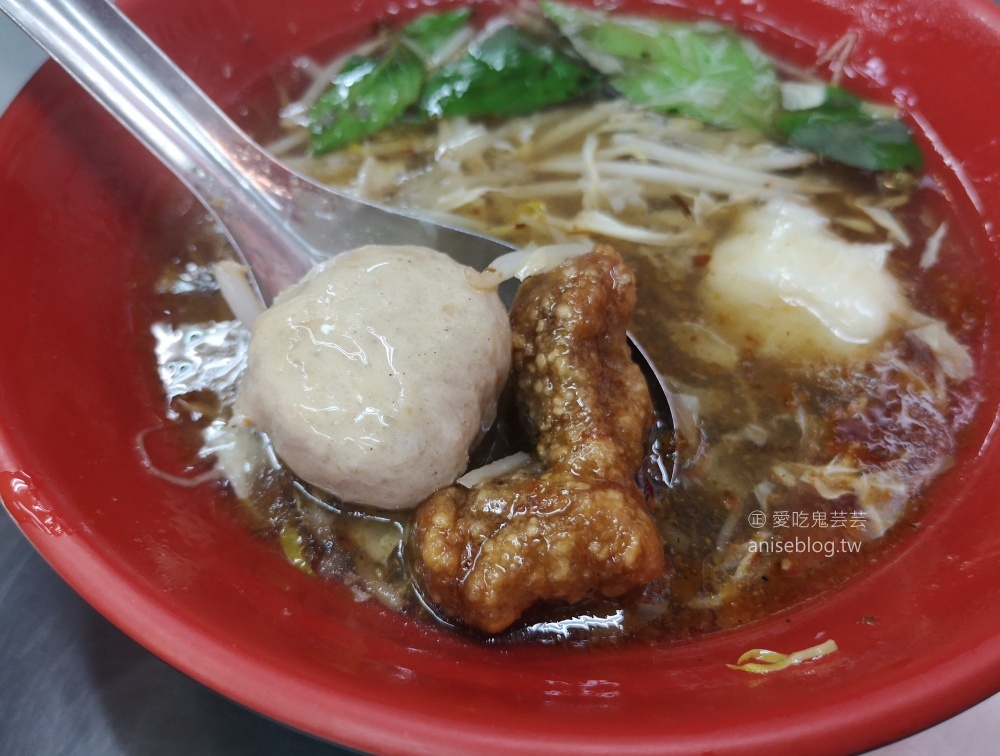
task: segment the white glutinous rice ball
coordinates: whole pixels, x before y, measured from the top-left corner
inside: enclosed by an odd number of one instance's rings
[[[284,293],[256,320],[249,349],[248,369],[236,403],[236,412],[269,436],[279,458],[300,477],[350,503],[390,509],[412,508],[440,487],[447,486],[466,470],[470,450],[494,419],[498,399],[511,365],[511,334],[507,313],[495,290],[478,288],[479,274],[438,251],[412,246],[367,246],[329,259]]]
[[[699,293],[716,326],[741,347],[749,346],[759,352],[806,363],[819,359],[860,359],[881,341],[894,321],[905,317],[910,310],[898,283],[886,266],[891,245],[850,243],[833,234],[827,218],[812,207],[788,199],[774,199],[761,207],[746,210],[733,232],[715,248]]]

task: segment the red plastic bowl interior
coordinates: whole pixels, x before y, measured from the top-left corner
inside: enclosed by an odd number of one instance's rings
[[[300,573],[231,519],[209,489],[183,490],[147,474],[134,449],[135,434],[158,423],[162,408],[150,337],[129,313],[149,284],[143,261],[159,252],[150,234],[170,227],[182,193],[176,182],[51,63],[29,85],[0,122],[0,419],[0,498],[39,551],[94,606],[153,652],[212,688],[268,716],[337,743],[377,752],[511,752],[570,753],[723,751],[766,748],[791,752],[860,750],[930,725],[1000,690],[1000,567],[1000,452],[991,434],[1000,396],[996,329],[978,347],[985,402],[958,465],[936,485],[920,533],[865,577],[786,615],[734,632],[681,643],[597,651],[530,647],[486,647],[409,622]],[[774,53],[806,66],[848,30],[858,35],[845,82],[857,91],[901,103],[922,133],[930,170],[939,176],[969,231],[991,287],[1000,288],[996,224],[1000,219],[1000,160],[994,115],[1000,111],[1000,14],[984,0],[717,0],[713,2],[634,0],[625,9],[713,16],[734,23]],[[325,41],[343,45],[368,33],[374,20],[398,7],[386,1],[134,1],[121,6],[218,101],[225,105],[278,64]],[[841,650],[827,660],[763,678],[732,671],[724,666],[752,647],[798,650],[832,636]],[[995,322],[1000,304],[994,295],[987,306]]]

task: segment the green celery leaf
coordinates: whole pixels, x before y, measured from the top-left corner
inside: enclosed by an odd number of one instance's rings
[[[875,115],[863,100],[837,87],[827,87],[825,100],[818,106],[806,109],[786,111],[778,116],[777,125],[793,145],[810,150],[848,165],[867,170],[886,170],[919,169],[922,165],[922,156],[909,128],[899,119]]]
[[[308,114],[312,153],[318,155],[349,145],[375,133],[400,118],[411,105],[418,101],[426,76],[424,65],[415,54],[404,46],[397,45],[380,57],[352,57],[333,81],[331,86],[317,101]]]
[[[608,77],[611,84],[633,102],[726,128],[748,127],[770,132],[781,101],[777,78],[771,59],[750,41],[723,27],[709,23],[679,23],[629,16],[613,16],[601,12],[585,10],[549,0],[542,0],[541,6],[546,16],[558,26],[580,55]]]
[[[506,26],[484,40],[470,47],[466,55],[431,74],[421,100],[423,110],[431,117],[463,116],[472,117],[513,115],[531,112],[546,106],[576,99],[599,81],[599,75],[584,62],[564,54],[552,46],[512,26]]]
[[[402,37],[413,45],[427,58],[432,57],[449,39],[466,25],[471,16],[471,9],[464,8],[459,10],[424,14],[404,26],[401,31]]]

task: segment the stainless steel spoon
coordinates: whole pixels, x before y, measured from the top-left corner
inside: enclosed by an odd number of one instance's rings
[[[105,0],[0,0],[0,8],[32,37],[165,164],[219,220],[236,249],[252,271],[261,297],[268,305],[277,293],[298,279],[317,262],[339,252],[367,244],[417,244],[434,248],[480,270],[496,257],[511,250],[510,244],[393,211],[339,194],[285,167],[252,141],[217,106],[124,15]]]
[[[438,249],[465,264],[481,269],[513,247],[501,241],[425,220],[342,195],[285,167],[243,133],[185,74],[114,6],[103,0],[0,0],[0,8],[73,76],[179,178],[219,221],[237,252],[248,265],[265,305],[323,258],[366,244],[416,244]],[[633,341],[662,418],[669,417],[669,395],[657,370],[649,362],[648,352]]]

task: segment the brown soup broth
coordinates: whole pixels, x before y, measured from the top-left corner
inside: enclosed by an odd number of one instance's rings
[[[668,417],[660,417],[640,478],[665,541],[669,567],[661,580],[622,600],[537,608],[492,642],[617,643],[627,639],[675,640],[747,624],[833,590],[885,557],[919,527],[923,500],[932,480],[947,469],[977,404],[976,380],[944,381],[934,354],[897,328],[880,352],[858,363],[814,362],[802,369],[738,343],[731,365],[700,358],[688,339],[709,329],[697,293],[716,242],[732,230],[748,203],[735,202],[707,214],[690,241],[664,255],[646,245],[595,236],[617,247],[636,272],[640,294],[631,329],[665,371],[665,378],[686,408],[676,430]],[[152,330],[172,441],[186,450],[178,475],[201,473],[212,466],[202,436],[212,422],[228,418],[249,335],[235,323],[211,276],[212,263],[234,255],[209,219],[193,208],[152,231],[151,247],[165,251],[147,297],[138,297],[138,318]],[[378,600],[392,609],[449,625],[421,602],[410,582],[404,549],[408,514],[365,511],[337,501],[278,466],[258,476],[245,498],[220,483],[220,494],[233,502],[232,513],[304,571],[351,588],[359,600]],[[917,311],[941,320],[959,343],[975,344],[985,330],[984,292],[970,243],[935,183],[925,176],[898,187],[886,178],[821,164],[801,169],[841,188],[816,202],[847,241],[885,242],[890,233],[865,217],[854,202],[859,196],[886,203],[910,239],[892,250],[888,265]],[[370,140],[398,163],[400,181],[361,192],[383,202],[414,208],[434,176],[435,127],[406,126]],[[907,501],[882,534],[853,492],[838,494],[832,477],[811,485],[802,480],[833,461],[844,460],[867,472],[891,470]],[[455,216],[518,244],[545,244],[557,239],[541,217],[533,218],[532,199],[487,194],[454,210]],[[265,141],[277,136],[275,112],[309,84],[289,68],[247,94],[239,114]],[[495,426],[472,455],[472,468],[530,446],[508,388]],[[348,149],[343,159],[311,162],[297,154],[295,165],[353,192],[366,155]],[[693,213],[684,197],[657,196],[640,209],[624,210],[624,219],[637,225]],[[520,172],[527,186],[556,179],[540,167],[513,165],[508,155],[486,149],[476,157],[494,161],[491,170]],[[535,200],[547,217],[571,218],[582,209],[578,199]],[[936,265],[920,266],[928,241],[945,221],[949,230]],[[583,135],[564,149],[580,150]],[[876,504],[890,494],[875,492]]]

